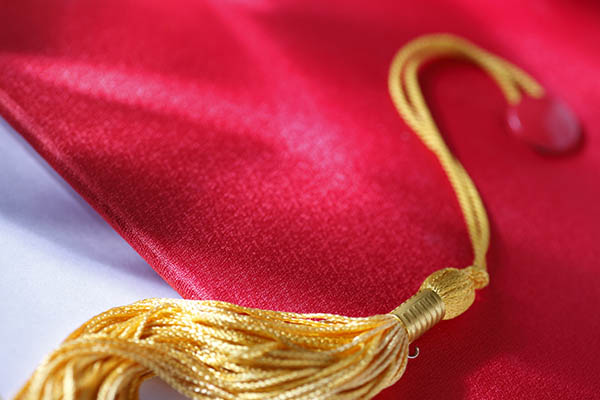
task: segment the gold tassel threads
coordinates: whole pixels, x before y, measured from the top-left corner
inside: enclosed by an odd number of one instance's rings
[[[16,399],[137,399],[139,387],[145,379],[157,375],[185,396],[195,399],[246,400],[265,399],[291,400],[328,399],[368,399],[400,379],[406,367],[409,344],[442,319],[446,313],[456,316],[472,303],[475,288],[473,275],[453,268],[436,272],[426,279],[420,291],[391,313],[363,318],[354,318],[328,314],[300,314],[253,309],[222,302],[185,300],[151,299],[110,310],[90,320],[68,337],[64,343],[41,364]]]
[[[76,331],[41,364],[16,399],[137,399],[140,384],[149,377],[158,376],[184,395],[196,399],[306,399],[367,399],[398,380],[405,371],[409,341],[405,329],[392,314],[355,318],[324,314],[299,314],[252,309],[221,302],[151,299],[110,310],[90,320]]]

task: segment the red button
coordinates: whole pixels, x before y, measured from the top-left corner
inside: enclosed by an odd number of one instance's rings
[[[582,133],[578,119],[568,106],[557,98],[546,96],[539,99],[525,96],[517,106],[509,107],[507,115],[508,126],[512,133],[538,150],[549,153],[563,153],[575,148],[581,140]]]

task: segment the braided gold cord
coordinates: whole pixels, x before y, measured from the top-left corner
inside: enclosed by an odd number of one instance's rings
[[[449,319],[461,314],[471,305],[475,297],[474,290],[485,287],[490,279],[487,273],[486,256],[489,247],[490,233],[487,213],[477,189],[461,163],[456,159],[447,146],[427,106],[419,85],[418,72],[420,67],[431,60],[448,57],[465,59],[481,67],[499,86],[509,104],[516,104],[521,100],[522,92],[533,97],[542,97],[544,90],[533,78],[517,67],[461,38],[447,34],[435,34],[420,37],[405,45],[395,56],[391,64],[388,83],[390,95],[400,115],[413,130],[430,151],[437,157],[454,190],[466,224],[474,255],[473,264],[462,270],[448,269],[438,271],[428,278],[421,288],[434,290],[444,300],[445,310],[444,319]]]

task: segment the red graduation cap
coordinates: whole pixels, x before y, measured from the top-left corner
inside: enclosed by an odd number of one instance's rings
[[[506,129],[506,101],[491,79],[472,65],[454,61],[438,62],[421,70],[421,81],[426,100],[448,143],[476,183],[491,218],[491,246],[487,259],[491,282],[465,316],[441,324],[418,341],[428,351],[410,366],[401,382],[380,394],[378,398],[594,398],[600,389],[597,302],[600,284],[597,268],[600,231],[600,150],[597,105],[600,100],[598,43],[600,11],[590,2],[480,4],[467,1],[393,2],[371,5],[360,2],[160,2],[156,1],[54,2],[24,1],[2,7],[0,46],[0,112],[56,170],[186,299],[217,300],[265,309],[307,313],[334,313],[357,317],[386,313],[416,292],[424,278],[440,268],[469,266],[474,258],[468,234],[450,185],[437,161],[397,113],[387,91],[388,68],[397,49],[419,35],[440,31],[459,34],[519,65],[572,106],[586,131],[585,141],[576,150],[558,157],[540,154]]]

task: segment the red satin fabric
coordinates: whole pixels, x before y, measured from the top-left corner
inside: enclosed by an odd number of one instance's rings
[[[600,9],[595,2],[390,1],[385,3],[280,1],[30,1],[4,2],[0,12],[0,111],[163,277],[186,298],[219,299],[250,306],[302,312],[332,312],[358,316],[387,312],[411,295],[430,272],[443,267],[469,265],[472,252],[455,198],[436,160],[399,118],[387,94],[387,71],[394,52],[410,39],[424,33],[449,32],[462,35],[520,65],[573,107],[583,124],[586,139],[579,150],[563,157],[541,156],[506,132],[504,119],[506,104],[495,84],[474,66],[443,61],[425,69],[422,79],[426,96],[449,143],[479,187],[491,217],[490,286],[481,292],[473,308],[456,320],[442,323],[419,341],[422,356],[411,362],[401,382],[381,394],[380,399],[505,399],[509,398],[564,399],[598,398],[600,389],[599,249],[600,227],[600,51]]]

